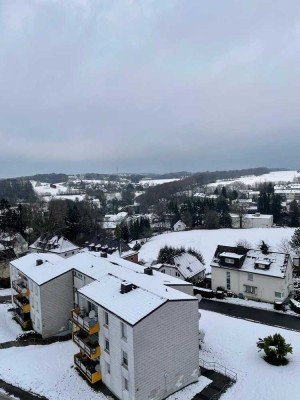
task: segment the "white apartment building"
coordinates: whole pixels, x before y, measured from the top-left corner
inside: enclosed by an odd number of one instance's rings
[[[73,339],[79,350],[74,356],[74,363],[79,372],[92,384],[100,380],[120,399],[139,400],[154,398],[159,400],[193,382],[197,382],[199,373],[198,360],[198,303],[196,298],[192,296],[193,289],[191,284],[132,263],[117,257],[109,256],[105,258],[86,253],[80,253],[67,259],[62,259],[56,255],[46,253],[42,254],[30,254],[11,263],[11,275],[14,300],[17,281],[20,288],[18,293],[22,308],[24,303],[35,330],[45,337],[65,332],[70,328],[69,322],[71,309]],[[19,320],[24,323],[24,311]]]
[[[249,299],[258,300],[272,303],[275,301],[284,301],[288,296],[293,287],[292,270],[292,261],[289,254],[274,252],[269,252],[265,254],[260,250],[250,250],[246,249],[241,246],[234,247],[226,246],[218,246],[211,264],[211,271],[212,289],[215,290],[219,287],[223,287],[238,295],[241,295]]]
[[[252,214],[244,214],[242,215],[231,213],[230,214],[232,221],[232,227],[235,228],[247,228],[245,229],[254,228],[268,228],[272,227],[273,223],[273,215],[261,214],[257,212],[258,213]]]

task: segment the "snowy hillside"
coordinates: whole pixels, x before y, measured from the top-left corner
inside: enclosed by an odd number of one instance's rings
[[[205,261],[207,272],[210,271],[209,265],[218,244],[229,245],[234,245],[241,240],[245,240],[250,243],[252,247],[256,247],[262,239],[263,240],[270,245],[272,249],[276,251],[282,239],[285,238],[290,239],[294,232],[294,228],[258,228],[256,229],[230,229],[208,230],[194,230],[182,232],[175,232],[167,233],[153,237],[141,248],[139,258],[149,264],[157,259],[158,253],[161,247],[168,245],[179,247],[181,246],[188,247],[201,251]]]
[[[300,178],[300,172],[294,171],[278,171],[274,172],[270,172],[270,173],[258,176],[246,176],[232,180],[219,180],[214,183],[208,184],[208,186],[213,187],[220,185],[218,184],[226,185],[230,184],[234,182],[241,182],[247,185],[253,185],[257,183],[271,182],[275,183],[282,182],[293,182],[295,178]]]

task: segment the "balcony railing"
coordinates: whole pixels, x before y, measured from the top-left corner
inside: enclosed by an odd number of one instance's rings
[[[24,315],[22,318],[22,315],[17,312],[16,311],[14,315],[16,319],[22,327],[26,330],[30,329],[31,327],[31,319],[24,319]]]
[[[102,378],[101,372],[96,369],[100,369],[100,365],[99,362],[91,361],[88,357],[83,355],[82,353],[79,353],[74,356],[74,361],[75,365],[79,370],[89,381],[89,382],[93,384],[101,380]]]
[[[28,296],[29,294],[29,287],[28,289],[27,284],[23,279],[21,280],[16,280],[12,281],[12,285],[13,289],[21,295],[24,296]]]
[[[14,295],[13,298],[14,303],[25,313],[30,312],[30,304],[28,299],[22,295]]]
[[[94,318],[90,318],[87,313],[83,312],[81,312],[79,307],[78,307],[72,310],[72,321],[85,331],[90,334],[98,333],[100,329],[98,321],[96,315]]]
[[[101,350],[100,352],[100,347],[98,342],[93,343],[89,338],[89,337],[90,336],[85,333],[84,335],[82,331],[81,333],[74,333],[73,336],[73,340],[84,352],[89,358],[94,359],[98,358],[100,356]]]

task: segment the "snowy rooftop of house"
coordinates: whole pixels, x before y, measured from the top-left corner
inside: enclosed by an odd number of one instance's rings
[[[147,315],[163,304],[166,303],[167,299],[156,295],[142,288],[138,287],[126,293],[121,293],[120,291],[123,280],[116,276],[112,275],[106,275],[98,281],[96,281],[80,289],[79,292],[93,301],[121,318],[132,325],[135,324]],[[164,290],[172,290],[166,288]]]
[[[249,272],[257,274],[266,275],[275,277],[284,278],[285,276],[289,258],[289,254],[285,253],[274,252],[270,252],[264,255],[261,250],[252,250],[246,250],[245,258],[241,267],[237,268],[233,266],[224,266],[220,264],[220,261],[216,253],[211,263],[212,268],[213,267],[237,269],[239,271]],[[225,252],[218,254],[221,255],[227,254],[226,257],[233,258],[239,258],[244,257],[234,252],[234,246],[231,252]]]
[[[30,247],[32,249],[38,249],[36,250],[44,249],[49,251],[50,252],[56,253],[58,254],[70,251],[78,250],[80,248],[79,247],[75,245],[68,240],[62,236],[58,236],[56,235],[52,237],[41,237],[36,240]],[[47,244],[49,247],[49,249],[47,249]]]
[[[186,278],[191,278],[196,275],[205,270],[205,266],[193,255],[188,253],[183,253],[179,255],[174,257],[173,256],[174,263],[182,275]]]
[[[222,252],[220,255],[220,256],[230,258],[240,259],[244,256],[242,255],[231,252]]]
[[[25,256],[12,261],[11,260],[11,264],[39,285],[40,285],[68,271],[70,268],[62,265],[63,261],[61,257],[55,254],[49,253],[30,253]],[[43,260],[42,264],[36,265],[37,260]]]
[[[185,285],[191,285],[174,277],[169,276],[153,270],[153,275],[149,276],[144,273],[144,267],[109,254],[107,258],[100,257],[99,253],[93,254],[89,252],[82,252],[64,260],[58,255],[50,253],[30,253],[10,263],[17,268],[36,283],[41,285],[56,277],[57,277],[70,270],[74,269],[96,280],[98,280],[109,273],[116,273],[125,280],[131,279],[131,283],[135,283],[138,286],[144,287],[157,293],[161,294],[162,290],[166,286]],[[173,292],[171,288],[168,288],[169,294],[169,298],[172,299]],[[39,259],[43,260],[42,264],[37,266],[35,262]],[[174,289],[174,292],[182,293]]]

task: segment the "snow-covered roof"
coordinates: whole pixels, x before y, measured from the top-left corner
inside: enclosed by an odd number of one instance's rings
[[[58,236],[57,235],[53,236],[50,236],[40,237],[31,245],[28,247],[31,249],[39,251],[40,250],[58,254],[61,254],[67,252],[74,251],[79,249],[79,247],[75,245],[68,240],[62,236]],[[39,244],[42,243],[42,245]],[[48,246],[49,248],[46,247]]]
[[[140,287],[133,289],[130,292],[122,294],[120,291],[122,279],[113,275],[106,275],[98,281],[96,281],[78,290],[78,292],[87,297],[93,301],[132,325],[135,324],[147,315],[163,304],[167,302],[167,299],[156,295]],[[164,290],[172,290],[166,288]]]
[[[63,259],[59,256],[55,254],[49,253],[31,253],[26,255],[15,260],[11,261],[11,264],[33,281],[40,285],[66,272],[71,268],[63,265]],[[42,260],[42,264],[36,265],[37,260]]]
[[[50,253],[30,253],[11,262],[11,264],[17,268],[36,283],[41,285],[58,276],[70,270],[76,270],[81,273],[86,275],[93,279],[98,280],[109,273],[119,273],[125,280],[130,275],[132,280],[138,285],[144,286],[148,288],[152,287],[154,289],[163,285],[168,286],[174,286],[178,285],[182,286],[183,282],[175,277],[167,276],[157,271],[153,271],[153,275],[149,276],[144,273],[144,267],[118,257],[109,254],[107,258],[99,257],[99,253],[92,254],[89,252],[80,252],[74,256],[64,259],[57,255]],[[37,266],[35,261],[39,259],[43,260],[42,264]],[[185,285],[191,285],[186,282]]]
[[[174,263],[177,268],[184,278],[191,278],[195,276],[205,270],[205,266],[193,255],[188,253],[183,253],[179,255],[174,257],[173,256]]]
[[[223,252],[219,254],[221,255],[219,256],[230,258],[240,259],[244,256],[242,255],[231,252]]]
[[[219,254],[219,256],[224,256],[226,253],[226,257],[242,259],[241,258],[245,257],[243,261],[241,266],[238,268],[234,266],[223,266],[220,261],[218,257],[218,250],[217,250],[213,259],[211,263],[211,267],[214,267],[235,269],[242,272],[249,272],[257,274],[266,275],[274,277],[285,278],[289,257],[290,257],[288,253],[272,252],[265,254],[260,250],[249,249],[251,250],[244,249],[245,251],[243,255],[234,252],[235,248],[232,246],[232,251],[224,252]],[[259,265],[264,265],[266,268],[260,268]]]

